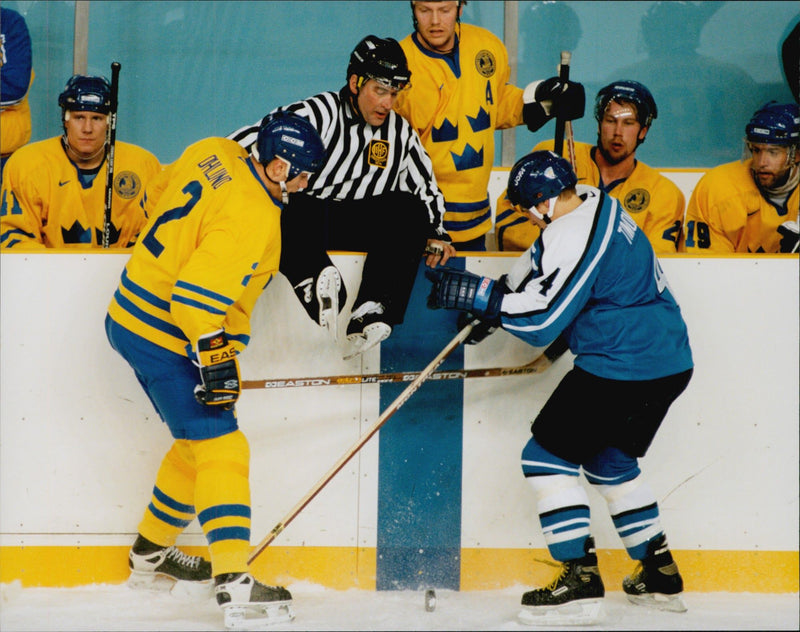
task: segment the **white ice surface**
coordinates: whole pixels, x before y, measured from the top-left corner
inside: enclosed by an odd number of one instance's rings
[[[543,630],[522,624],[516,620],[521,594],[530,587],[511,588],[497,591],[466,591],[436,590],[437,604],[434,612],[425,612],[423,591],[377,591],[355,590],[339,591],[305,583],[286,586],[293,594],[296,617],[293,622],[264,629],[301,631],[324,630]],[[74,588],[23,588],[17,582],[1,585],[0,628],[3,632],[30,631],[114,631],[223,630],[221,611],[213,600],[194,603],[182,601],[170,594],[130,589],[125,585],[97,585]],[[561,627],[557,629],[650,630],[797,630],[800,626],[800,602],[798,594],[714,593],[685,593],[688,612],[681,614],[656,611],[629,604],[621,592],[608,592],[605,599],[605,620],[596,627]]]

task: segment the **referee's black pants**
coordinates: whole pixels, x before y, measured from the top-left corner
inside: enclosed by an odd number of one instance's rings
[[[282,247],[280,270],[294,287],[311,277],[315,280],[324,268],[333,264],[328,251],[366,252],[361,281],[353,308],[357,308],[366,301],[380,302],[386,308],[382,320],[391,326],[402,323],[425,246],[433,230],[430,225],[427,207],[414,195],[402,192],[390,192],[369,198],[351,201],[322,200],[303,193],[292,194],[281,215]],[[340,309],[344,306],[346,294],[340,297]]]

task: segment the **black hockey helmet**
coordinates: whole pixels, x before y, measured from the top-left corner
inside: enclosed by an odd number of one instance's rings
[[[597,122],[602,121],[606,109],[610,101],[620,100],[632,103],[636,106],[638,123],[643,127],[649,127],[654,119],[657,118],[657,109],[655,101],[650,91],[642,83],[632,80],[618,80],[600,89],[596,95],[594,112]]]
[[[359,88],[368,79],[374,79],[384,87],[400,91],[410,86],[411,73],[408,67],[406,57],[400,45],[395,39],[389,38],[384,39],[373,35],[369,35],[362,39],[351,53],[347,70],[347,81],[354,73],[358,78],[357,84]]]

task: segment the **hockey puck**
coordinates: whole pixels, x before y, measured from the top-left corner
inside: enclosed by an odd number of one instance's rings
[[[428,612],[433,612],[436,607],[436,595],[434,589],[429,589],[425,591],[425,610]]]

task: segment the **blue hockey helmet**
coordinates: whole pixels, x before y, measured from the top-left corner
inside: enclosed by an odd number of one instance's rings
[[[68,81],[63,91],[58,98],[58,103],[62,110],[62,115],[67,111],[91,111],[107,115],[111,110],[111,89],[109,81],[103,76],[93,76],[73,75]]]
[[[596,95],[594,112],[597,122],[602,121],[607,107],[610,101],[623,101],[632,103],[636,106],[638,123],[643,127],[649,127],[654,119],[657,118],[657,107],[651,92],[642,84],[633,80],[618,80],[600,89]]]
[[[373,35],[368,35],[362,39],[351,53],[347,70],[347,81],[354,73],[358,79],[357,83],[359,87],[368,79],[373,79],[384,87],[400,91],[410,86],[411,72],[408,67],[406,56],[401,46],[395,39],[389,38],[384,39]]]
[[[282,158],[290,163],[289,180],[293,179],[303,172],[315,173],[320,169],[327,155],[323,142],[314,126],[305,118],[288,111],[278,111],[266,116],[259,129],[253,154],[257,161],[264,166],[276,157]]]
[[[563,190],[575,187],[577,183],[577,177],[569,162],[564,158],[551,151],[544,150],[530,153],[517,161],[510,171],[507,189],[507,195],[512,204],[517,205],[529,210],[542,202],[559,195]]]
[[[780,104],[775,101],[771,101],[758,109],[745,127],[747,142],[787,146],[797,145],[800,141],[800,106],[796,103]]]

